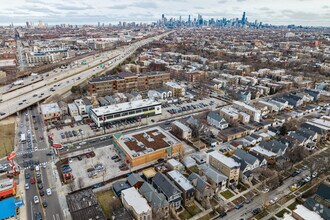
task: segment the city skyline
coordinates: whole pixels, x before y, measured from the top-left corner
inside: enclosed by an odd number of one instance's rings
[[[99,22],[107,24],[111,23],[116,24],[120,21],[149,23],[157,21],[163,13],[168,17],[180,18],[187,20],[189,15],[196,18],[198,14],[202,14],[204,19],[209,19],[211,18],[220,19],[224,17],[228,19],[236,18],[240,18],[244,10],[251,21],[255,20],[274,25],[288,25],[293,24],[307,26],[330,26],[330,7],[327,0],[320,0],[317,4],[310,0],[290,0],[288,1],[280,0],[275,3],[269,0],[237,0],[233,1],[225,0],[220,0],[208,1],[207,3],[195,0],[191,1],[182,0],[165,2],[161,1],[139,1],[127,0],[123,3],[111,1],[97,0],[93,1],[89,0],[80,1],[76,0],[59,1],[55,3],[50,3],[44,0],[16,0],[5,5],[0,5],[0,17],[1,25],[8,25],[13,22],[16,25],[24,25],[26,21],[33,21],[36,23],[40,20],[51,25],[60,23],[81,24],[96,24]]]

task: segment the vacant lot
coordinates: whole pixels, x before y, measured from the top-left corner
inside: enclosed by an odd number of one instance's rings
[[[13,151],[14,149],[15,128],[15,121],[16,117],[10,117],[6,119],[5,119],[0,122],[0,158],[7,156],[8,153]]]
[[[99,203],[103,211],[108,219],[111,219],[112,217],[113,210],[114,210],[117,208],[121,207],[121,202],[119,198],[115,196],[112,190],[107,190],[109,191],[104,191],[96,193],[96,196]]]

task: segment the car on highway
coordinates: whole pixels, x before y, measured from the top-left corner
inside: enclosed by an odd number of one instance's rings
[[[47,188],[46,191],[47,196],[51,196],[52,194],[52,192],[50,188]]]
[[[34,203],[37,204],[39,203],[39,199],[37,195],[35,196],[34,197]]]

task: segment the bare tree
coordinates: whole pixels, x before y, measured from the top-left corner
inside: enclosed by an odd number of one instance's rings
[[[69,188],[72,193],[76,188],[76,183],[73,179],[68,185]]]
[[[81,177],[80,176],[77,180],[77,184],[79,189],[83,188],[85,184],[84,181],[85,180]]]

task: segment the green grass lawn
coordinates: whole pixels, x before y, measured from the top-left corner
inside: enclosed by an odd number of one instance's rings
[[[189,212],[191,216],[193,216],[201,212],[202,211],[198,208],[200,207],[195,206],[197,205],[193,203],[191,204],[190,205],[185,207],[188,212]]]
[[[220,193],[224,198],[228,199],[234,196],[234,195],[231,191],[227,190],[225,191]]]
[[[262,219],[269,214],[267,211],[262,211],[262,212],[255,216],[254,217],[254,218],[259,220]]]
[[[184,220],[188,219],[192,217],[188,211],[185,210],[179,214],[179,218],[182,220]]]
[[[283,217],[285,213],[289,213],[291,212],[286,209],[284,209],[282,210],[276,214],[277,217],[282,218],[283,218]]]
[[[296,202],[292,202],[294,203],[290,204],[287,208],[291,210],[294,210],[296,207],[298,203]]]

